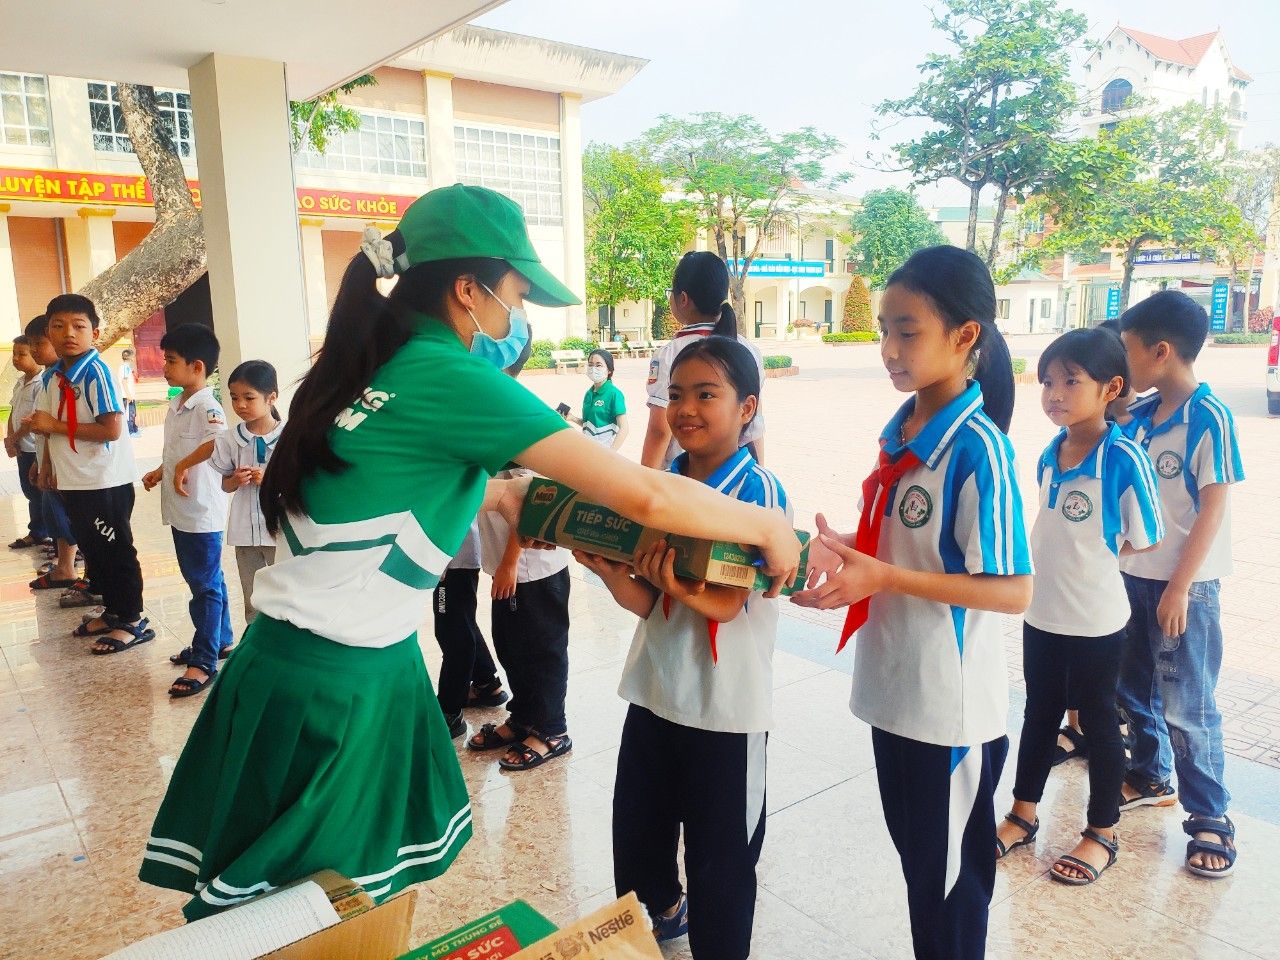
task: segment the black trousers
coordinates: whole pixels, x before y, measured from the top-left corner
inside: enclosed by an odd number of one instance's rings
[[[433,592],[433,609],[435,636],[443,656],[438,682],[438,701],[445,716],[455,716],[466,706],[472,682],[482,686],[497,680],[497,669],[476,620],[479,571],[475,569],[457,569],[449,568]]]
[[[989,907],[995,881],[995,828],[993,795],[1009,748],[1006,737],[968,748],[927,744],[873,728],[873,745],[878,782],[886,824],[900,857],[906,885],[915,957],[919,960],[983,960],[985,950]]]
[[[131,518],[136,492],[131,483],[97,490],[60,490],[71,527],[85,559],[93,590],[102,596],[106,613],[131,623],[139,619],[143,611],[143,581],[131,530]]]
[[[33,539],[44,540],[47,536],[43,504],[45,493],[30,480],[30,471],[36,460],[35,453],[19,452],[17,458],[18,475],[21,492],[27,500],[29,517],[28,532]]]
[[[1013,794],[1016,800],[1039,803],[1051,768],[1061,716],[1073,694],[1088,752],[1090,795],[1087,817],[1090,824],[1100,827],[1113,826],[1118,820],[1121,788],[1126,766],[1116,695],[1125,631],[1102,637],[1078,637],[1053,634],[1024,623],[1024,670],[1027,698]]]
[[[492,629],[495,652],[506,674],[511,699],[508,708],[513,721],[546,737],[567,733],[565,701],[567,691],[570,576],[567,569],[542,579],[517,584],[515,595],[510,599],[492,601]]]
[[[652,915],[664,912],[677,903],[681,894],[676,850],[682,825],[684,833],[690,947],[695,960],[745,960],[749,956],[757,891],[756,868],[765,835],[766,733],[739,734],[707,731],[672,723],[643,708],[630,705],[622,733],[613,804],[614,885],[619,896],[633,890]]]

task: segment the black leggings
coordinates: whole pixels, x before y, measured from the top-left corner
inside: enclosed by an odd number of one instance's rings
[[[450,717],[457,715],[467,704],[472,684],[483,685],[498,682],[496,668],[484,637],[476,621],[479,570],[473,569],[449,568],[435,589],[433,597],[433,614],[436,638],[443,656],[438,683],[438,699],[443,713]]]
[[[1059,636],[1024,623],[1024,677],[1028,691],[1013,794],[1017,801],[1039,803],[1052,765],[1059,725],[1071,693],[1079,713],[1080,724],[1088,749],[1090,792],[1088,823],[1100,827],[1111,827],[1120,819],[1118,806],[1126,764],[1115,695],[1125,631],[1102,637]]]

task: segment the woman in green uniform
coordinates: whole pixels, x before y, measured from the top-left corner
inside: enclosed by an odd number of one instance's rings
[[[209,693],[175,770],[145,850],[140,879],[193,894],[183,913],[194,920],[325,867],[361,882],[377,900],[444,872],[471,835],[471,810],[452,742],[429,682],[416,634],[429,595],[480,509],[497,509],[515,523],[528,482],[489,479],[511,460],[579,489],[588,497],[648,525],[680,534],[758,543],[779,589],[798,567],[798,543],[782,513],[731,500],[688,478],[642,468],[584,437],[503,371],[529,339],[522,301],[560,307],[579,301],[539,263],[518,205],[492,190],[456,185],[419,197],[386,240],[370,236],[345,272],[319,356],[301,383],[262,486],[262,508],[277,543],[277,561],[257,576],[253,601],[259,613]],[[376,291],[377,277],[400,276],[389,298]]]

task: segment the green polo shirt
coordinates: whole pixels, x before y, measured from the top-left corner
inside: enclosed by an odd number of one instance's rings
[[[482,501],[487,479],[526,449],[566,426],[564,420],[525,388],[481,358],[472,357],[454,333],[442,323],[422,316],[417,332],[375,375],[360,399],[339,414],[329,435],[334,452],[351,466],[339,473],[315,472],[303,482],[306,516],[288,515],[278,536],[276,563],[258,573],[253,602],[261,612],[347,645],[378,647],[393,644],[414,633],[423,616],[423,592],[433,588],[466,535]]]
[[[583,430],[587,435],[604,443],[611,444],[618,431],[617,420],[627,412],[624,395],[611,380],[605,380],[598,388],[594,385],[586,391],[583,402]]]

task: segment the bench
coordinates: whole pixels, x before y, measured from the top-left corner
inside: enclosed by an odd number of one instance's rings
[[[582,367],[586,365],[586,356],[583,350],[573,349],[575,350],[551,350],[551,358],[555,364],[556,371],[559,373],[566,369]]]

